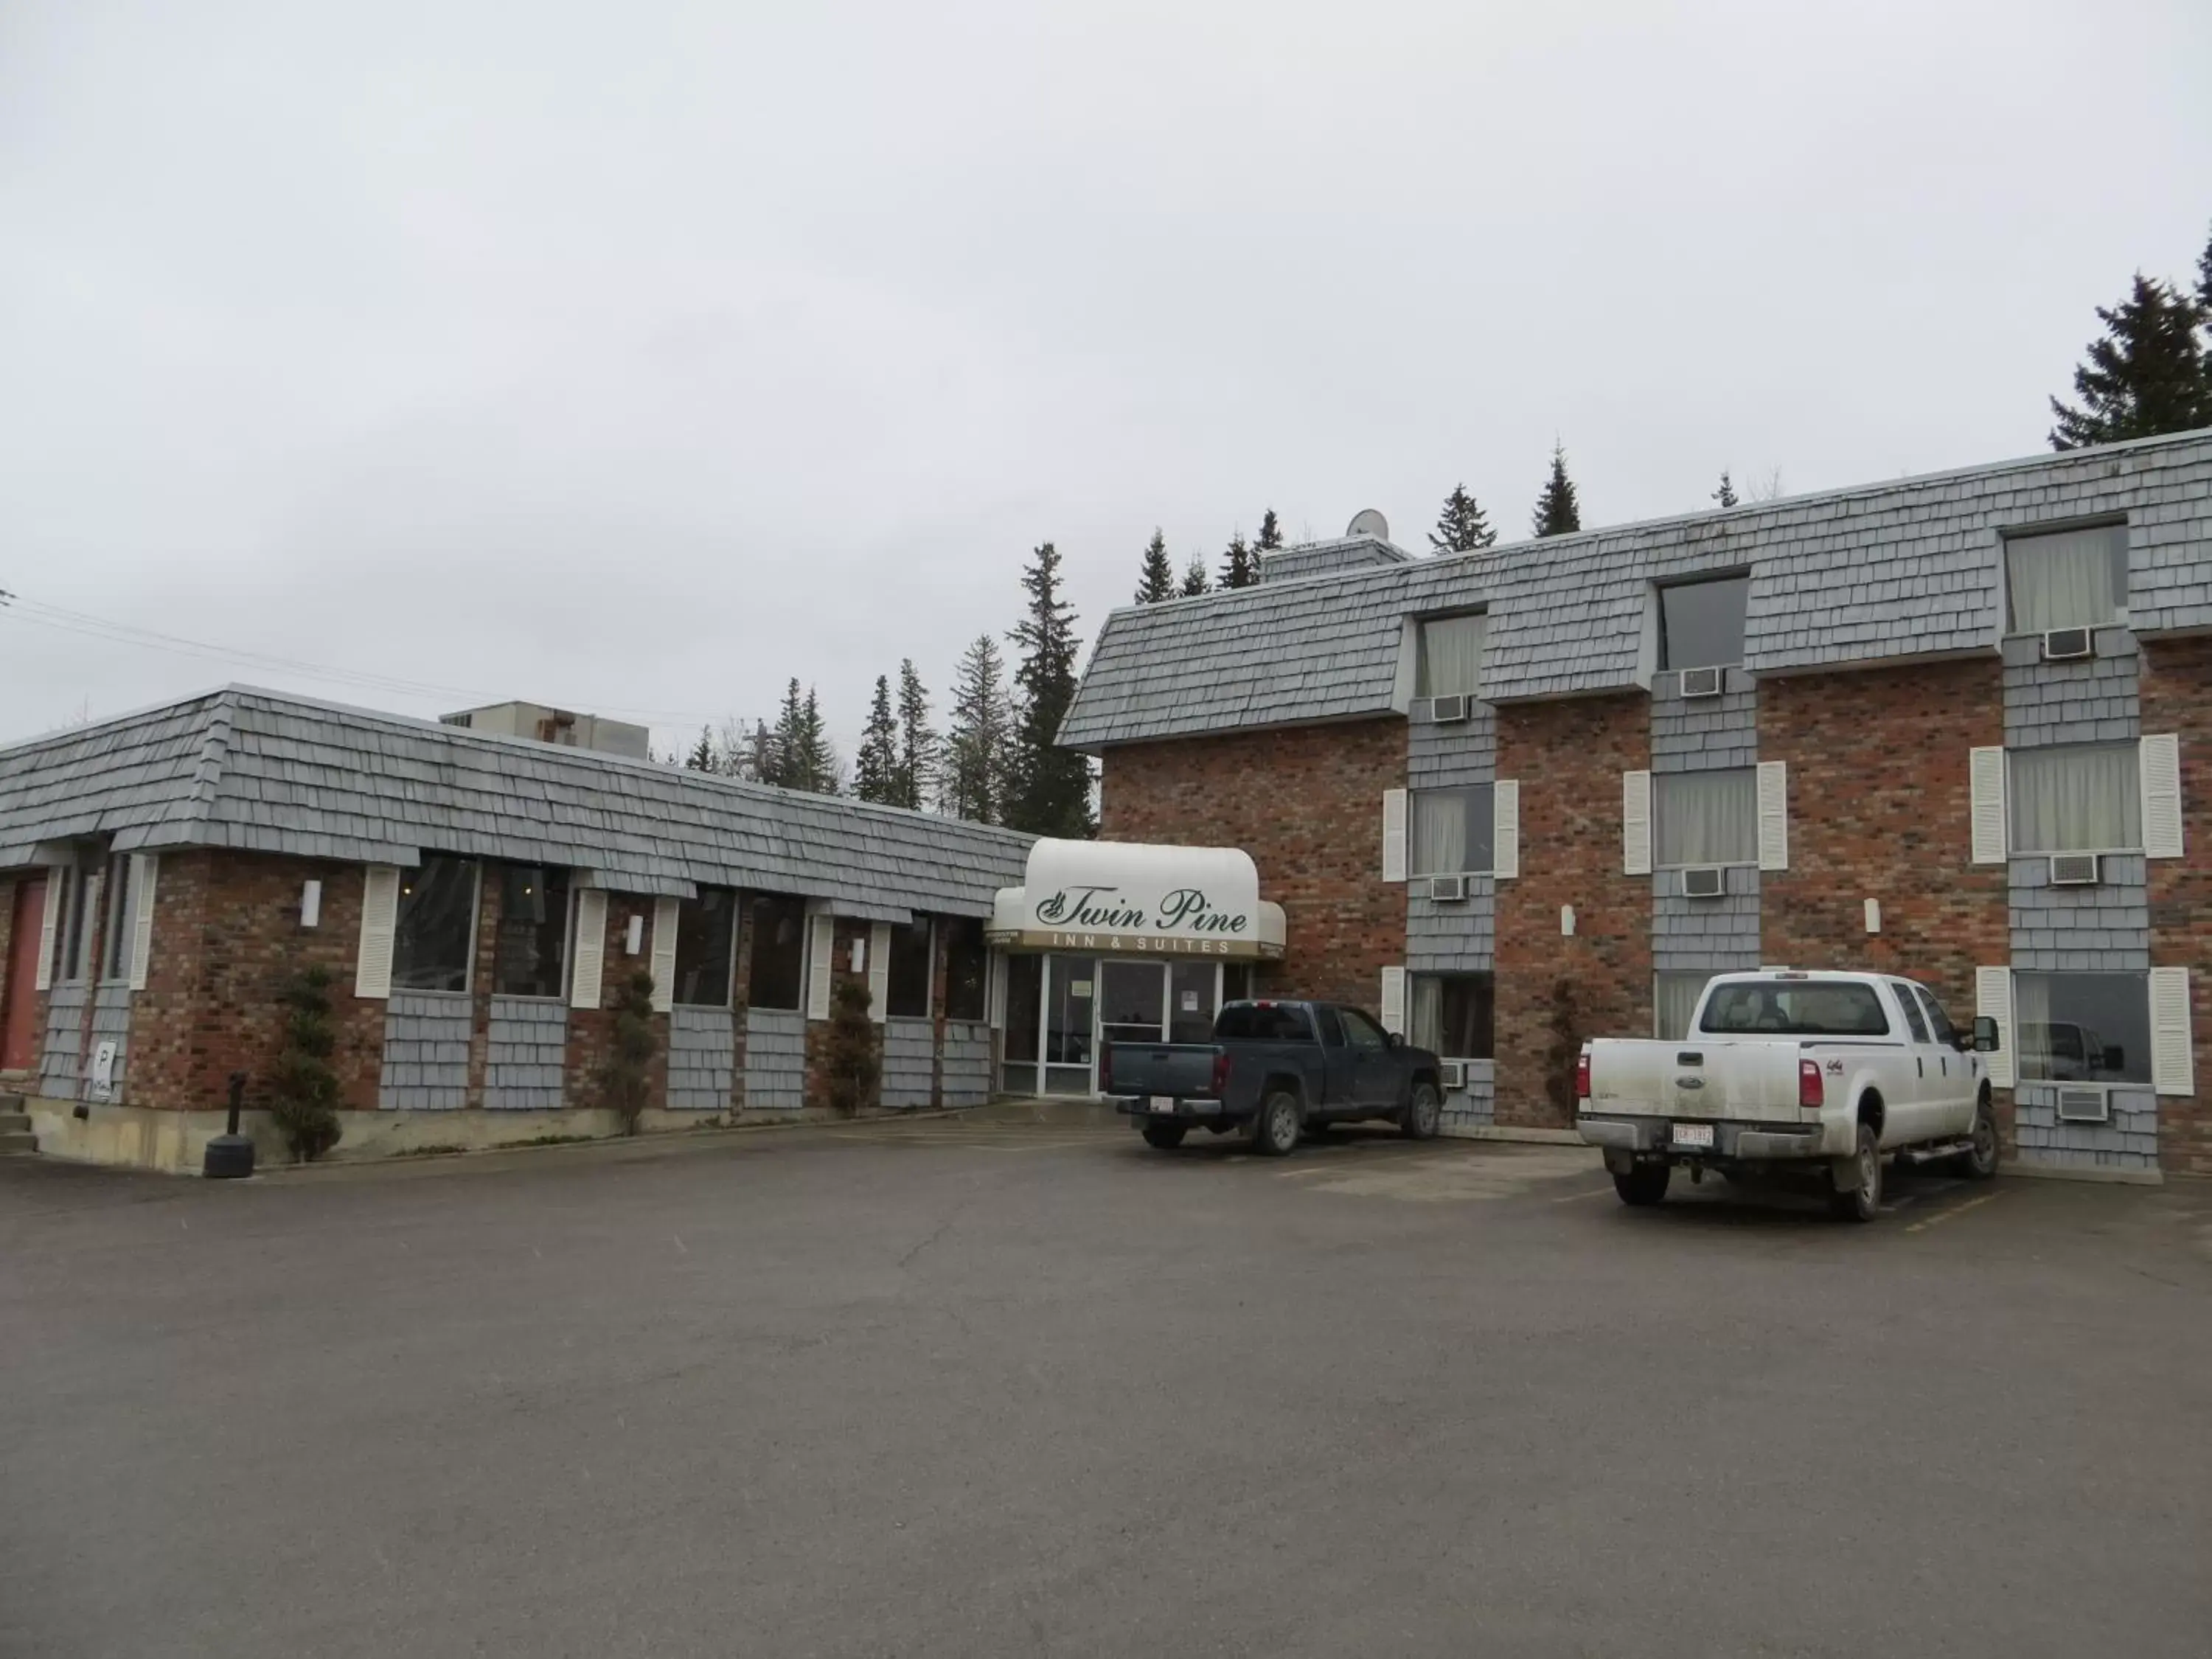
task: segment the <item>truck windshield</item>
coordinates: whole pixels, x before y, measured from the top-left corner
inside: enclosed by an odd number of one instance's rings
[[[1273,1004],[1232,1003],[1224,1007],[1217,1018],[1213,1035],[1216,1040],[1243,1040],[1313,1042],[1313,1032],[1304,1007]]]
[[[1833,1036],[1878,1036],[1888,1034],[1888,1021],[1872,988],[1863,984],[1828,982],[1798,983],[1740,982],[1715,984],[1698,1022],[1698,1030],[1710,1034]]]

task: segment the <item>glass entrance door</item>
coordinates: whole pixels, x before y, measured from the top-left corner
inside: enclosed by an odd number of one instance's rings
[[[1106,961],[1100,963],[1100,1017],[1102,1042],[1159,1042],[1164,1039],[1164,1011],[1165,1007],[1167,964],[1160,962]]]
[[[1096,957],[1053,956],[1048,957],[1046,991],[1044,1092],[1089,1096],[1095,1092],[1095,1015],[1098,963]]]

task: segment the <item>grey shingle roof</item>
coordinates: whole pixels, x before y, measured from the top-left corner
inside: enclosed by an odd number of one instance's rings
[[[492,735],[236,686],[182,703],[0,750],[0,867],[24,862],[39,842],[112,835],[116,850],[208,845],[359,862],[413,861],[419,850],[551,864],[593,872],[602,886],[685,896],[701,882],[830,898],[846,914],[896,921],[914,910],[986,916],[997,888],[1018,883],[1031,836],[961,821],[710,777],[663,765]]]
[[[2212,430],[2049,456],[1389,566],[1360,568],[1114,612],[1106,622],[1060,739],[1075,748],[1391,713],[1405,616],[1475,604],[1489,608],[1483,695],[1499,702],[1625,690],[1644,684],[1646,617],[1654,583],[1739,568],[1751,571],[1744,668],[1771,674],[1995,648],[2000,632],[2002,538],[2006,532],[2124,514],[2130,527],[2130,625],[2140,633],[2212,627]]]
[[[1414,556],[1380,538],[1365,535],[1293,545],[1261,555],[1257,568],[1262,583],[1357,568],[1394,566],[1408,562]]]

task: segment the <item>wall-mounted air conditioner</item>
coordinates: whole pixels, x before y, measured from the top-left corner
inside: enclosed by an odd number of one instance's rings
[[[2087,658],[2094,654],[2094,630],[2085,626],[2047,631],[2042,636],[2041,654],[2044,660],[2062,660]]]
[[[2050,881],[2052,885],[2087,885],[2099,884],[2101,878],[2100,855],[2092,854],[2053,854],[2050,860]]]
[[[1431,700],[1430,720],[1436,724],[1451,724],[1466,722],[1469,717],[1469,698],[1464,694],[1436,696]]]
[[[2070,1122],[2105,1122],[2110,1120],[2110,1097],[2106,1091],[2097,1089],[2063,1088],[2059,1091],[2057,1113],[2060,1120]]]
[[[1694,898],[1711,898],[1722,896],[1725,891],[1723,867],[1720,866],[1699,866],[1686,868],[1681,872],[1682,888],[1685,896]]]
[[[1720,696],[1723,689],[1723,670],[1718,666],[1681,670],[1680,676],[1681,695],[1685,699]]]
[[[1429,884],[1429,896],[1433,902],[1462,902],[1468,899],[1468,878],[1463,874],[1432,876]]]
[[[1446,1092],[1462,1091],[1466,1087],[1466,1066],[1462,1060],[1444,1060],[1441,1062],[1442,1086]]]

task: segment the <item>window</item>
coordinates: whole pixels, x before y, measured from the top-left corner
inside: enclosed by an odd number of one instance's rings
[[[1929,1032],[1922,1010],[1911,986],[1904,981],[1892,981],[1889,984],[1901,1007],[1913,1041],[1917,1043],[1925,1043],[1930,1041]]]
[[[1251,995],[1252,969],[1248,963],[1225,963],[1222,968],[1222,998],[1224,1001],[1246,1000]]]
[[[2142,846],[2138,745],[2124,744],[2040,748],[2008,752],[2011,850],[2025,854],[2136,850]]]
[[[70,985],[84,980],[88,967],[97,963],[98,949],[93,938],[101,883],[99,874],[78,866],[64,871],[64,908],[58,944],[60,961],[58,982]]]
[[[1270,1003],[1240,1003],[1225,1007],[1216,1019],[1213,1036],[1219,1041],[1243,1040],[1313,1042],[1315,1032],[1304,1008]]]
[[[1666,586],[1660,588],[1660,668],[1663,670],[1735,665],[1742,662],[1749,576],[1733,575],[1716,579]]]
[[[1714,992],[1700,1019],[1699,1029],[1706,1034],[1835,1036],[1879,1036],[1889,1034],[1889,1022],[1872,987],[1858,983],[1838,982],[1738,981],[1723,984]]]
[[[394,989],[459,992],[468,990],[477,897],[477,866],[473,862],[456,857],[425,854],[417,867],[400,872],[391,982]]]
[[[1936,1000],[1923,988],[1914,987],[1914,990],[1919,1000],[1936,1041],[1940,1043],[1956,1046],[1957,1030]]]
[[[1654,1036],[1657,1041],[1684,1042],[1690,1035],[1698,1000],[1715,975],[1703,970],[1656,972],[1654,977]]]
[[[1487,973],[1414,975],[1411,982],[1412,1042],[1443,1058],[1486,1060],[1493,1057],[1494,1024],[1493,976]]]
[[[1698,772],[1656,774],[1652,780],[1657,865],[1663,867],[1756,863],[1758,855],[1757,774],[1753,767]]]
[[[1411,832],[1409,874],[1417,877],[1442,874],[1487,873],[1492,869],[1494,823],[1492,785],[1410,791]]]
[[[1422,698],[1462,694],[1472,696],[1479,693],[1482,653],[1486,630],[1486,616],[1477,614],[1431,619],[1417,623],[1415,696]]]
[[[2151,1036],[2148,975],[2142,973],[2017,973],[2014,975],[2019,1077],[2025,1081],[2149,1085],[2151,1081]]]
[[[569,915],[569,884],[567,871],[540,866],[503,866],[500,872],[501,902],[495,951],[494,987],[499,995],[555,998],[562,994]]]
[[[135,919],[131,908],[137,896],[131,880],[132,860],[129,855],[118,855],[110,860],[107,879],[109,890],[107,940],[102,980],[114,981],[126,978],[130,971]]]
[[[971,917],[946,918],[940,925],[945,932],[947,967],[946,1018],[980,1022],[988,1018],[988,948],[982,920]]]
[[[926,917],[908,924],[893,924],[890,929],[885,1016],[899,1018],[926,1018],[929,1016],[933,967],[932,932],[930,921]]]
[[[702,885],[696,898],[678,900],[672,1002],[680,1006],[726,1008],[731,1001],[738,900],[733,889]]]
[[[1343,1009],[1340,1013],[1348,1046],[1356,1049],[1374,1049],[1388,1048],[1389,1042],[1381,1027],[1365,1015],[1355,1010]]]
[[[805,904],[802,898],[763,894],[752,901],[752,936],[750,951],[750,1007],[795,1012],[801,1008],[805,945]]]
[[[2011,632],[2037,635],[2055,629],[2110,624],[2119,620],[2126,604],[2128,584],[2128,531],[2124,524],[2008,538],[2004,547]]]
[[[1326,1048],[1336,1048],[1343,1047],[1345,1042],[1342,1024],[1334,1009],[1324,1006],[1316,1011],[1322,1043]]]

